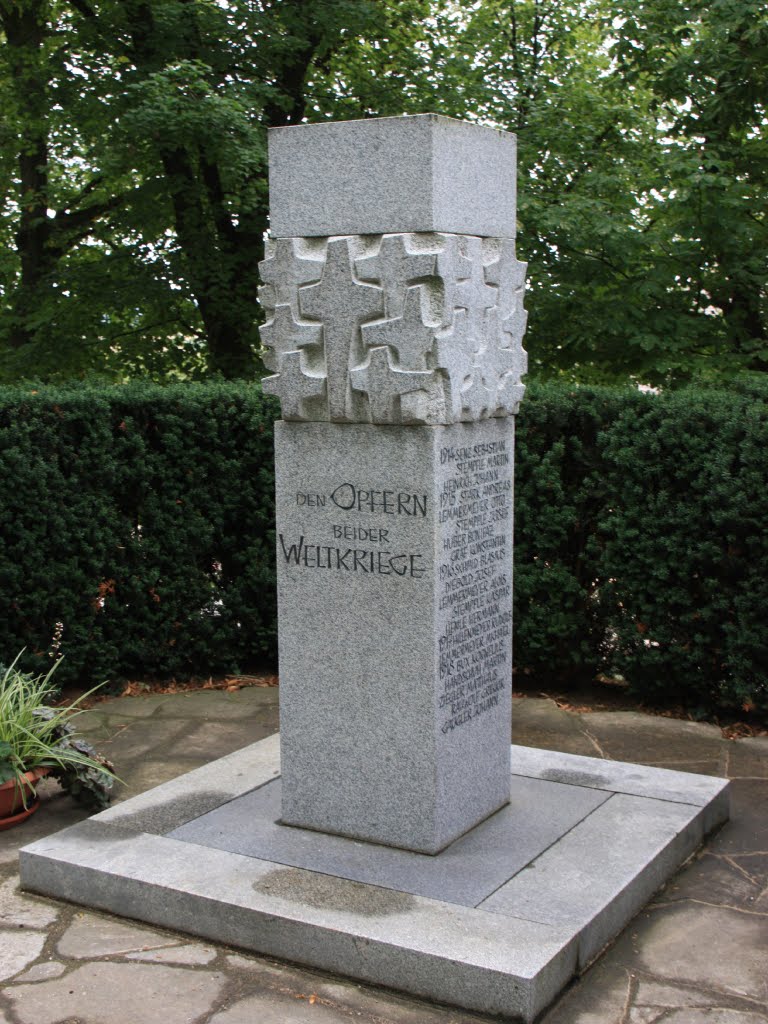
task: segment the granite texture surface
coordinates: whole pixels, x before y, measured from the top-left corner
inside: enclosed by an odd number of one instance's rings
[[[276,237],[325,236],[332,234],[373,234],[408,231],[443,231],[457,234],[515,236],[516,184],[516,137],[511,134],[433,114],[418,115],[281,127],[269,131],[270,232]]]
[[[520,380],[527,370],[527,357],[522,345],[527,319],[523,303],[526,265],[516,259],[513,240],[441,234],[389,234],[374,236],[272,239],[259,269],[264,283],[259,294],[268,319],[260,329],[265,363],[274,373],[263,381],[264,390],[281,398],[283,419],[416,424],[447,424],[516,414],[525,389]]]
[[[471,907],[477,906],[611,797],[609,793],[512,775],[509,804],[448,846],[437,858],[400,849],[370,845],[347,838],[280,825],[281,780],[277,780],[234,799],[169,832],[168,837],[282,864],[339,875],[348,879]]]
[[[535,777],[571,785],[577,785],[671,802],[677,802],[704,808],[713,805],[718,806],[728,793],[720,778],[690,772],[560,752],[556,767],[542,762],[540,748],[516,745],[513,772],[525,777]]]
[[[435,853],[508,802],[511,681],[513,420],[498,419],[449,427],[416,427],[283,423],[276,424],[276,492],[283,795],[284,822],[426,853]]]
[[[575,827],[557,844],[545,852],[525,871],[517,874],[479,905],[488,912],[515,915],[556,925],[569,925],[580,932],[579,965],[583,969],[597,956],[625,921],[633,918],[676,868],[704,839],[704,812],[691,805],[620,794],[615,794]],[[602,894],[599,903],[595,899],[595,892]]]
[[[300,870],[89,820],[25,849],[21,860],[23,887],[156,925],[175,928],[208,939],[340,973],[440,1000],[529,1021],[556,996],[576,968],[576,942],[568,930],[518,918],[493,918],[477,910],[392,891],[316,872]]]
[[[547,802],[554,817],[563,812],[559,839],[549,845],[545,832],[524,866],[512,852],[509,880],[476,908],[344,877],[350,865],[341,857],[334,868],[320,851],[316,870],[207,847],[201,834],[192,842],[142,831],[144,821],[157,826],[165,815],[169,831],[178,829],[179,818],[197,819],[193,798],[202,788],[221,789],[221,808],[238,792],[273,786],[279,763],[277,745],[271,738],[173,781],[21,850],[20,865],[23,888],[190,934],[477,1011],[531,1023],[585,963],[631,919],[640,904],[696,850],[707,827],[715,827],[728,817],[728,780],[708,779],[709,797],[704,796],[699,776],[679,774],[674,801],[610,792],[610,786],[632,774],[632,768],[597,759],[581,758],[582,782],[544,783],[540,780],[573,772],[573,758],[552,751],[525,752],[527,778],[566,791],[583,789],[595,806],[573,827],[568,801]],[[466,876],[489,874],[486,858],[497,862],[500,848],[494,843],[476,844],[462,866]],[[419,858],[438,878],[453,855],[450,848],[437,856]],[[368,861],[385,863],[394,851],[372,844],[363,844]],[[644,769],[644,784],[653,786],[654,769]],[[657,783],[661,788],[671,773],[660,770]],[[444,897],[456,891],[447,874]],[[690,804],[685,802],[685,778],[690,779]],[[519,833],[508,837],[513,849],[521,840]],[[186,812],[168,813],[174,801]],[[228,787],[223,780],[227,775],[238,781]],[[205,770],[214,773],[206,788]]]

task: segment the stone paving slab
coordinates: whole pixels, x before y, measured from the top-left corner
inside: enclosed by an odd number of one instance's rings
[[[137,796],[112,806],[91,819],[116,824],[139,831],[163,835],[198,816],[279,777],[280,737],[276,734],[176,777]]]
[[[666,978],[671,982],[692,986],[706,969],[709,987],[731,997],[751,1000],[755,1008],[768,1009],[768,959],[765,954],[768,941],[768,918],[764,915],[753,915],[722,907],[679,903],[660,912],[661,907],[649,908],[648,917],[653,943],[641,953],[641,963],[647,974]],[[675,954],[681,942],[685,942],[685,958],[681,961]]]
[[[631,763],[560,753],[555,767],[542,760],[540,750],[515,744],[515,756],[512,766],[512,773],[619,793],[704,807],[715,804],[715,813],[722,821],[728,802],[728,787],[724,787],[721,778]]]
[[[553,1000],[571,976],[626,924],[641,904],[700,844],[705,831],[725,819],[726,780],[708,780],[711,797],[708,805],[700,783],[690,775],[691,803],[682,803],[682,780],[676,780],[674,801],[622,794],[595,786],[593,780],[631,774],[630,769],[607,768],[604,761],[579,766],[588,792],[610,791],[571,833],[564,828],[562,841],[539,854],[547,869],[538,873],[545,890],[535,907],[521,897],[494,908],[475,909],[323,873],[180,841],[163,833],[209,809],[212,793],[221,804],[274,778],[278,770],[277,739],[272,737],[21,850],[21,874],[26,888],[247,949],[328,970],[477,1011],[530,1021]],[[561,882],[574,858],[597,864],[615,844],[618,849],[610,870],[592,873],[588,890],[579,878],[571,891]],[[532,777],[573,775],[574,763],[553,752],[540,751],[526,755],[534,760]],[[549,900],[567,908],[557,919],[543,920],[542,906]],[[634,853],[634,869],[622,871],[622,850]],[[202,788],[206,795],[196,806],[194,796]],[[530,868],[514,876],[524,879]]]
[[[63,1020],[96,1020],[103,1024],[153,1024],[162,1019],[176,1022],[196,1020],[222,992],[226,980],[220,973],[201,974],[189,968],[153,965],[152,969],[140,964],[94,962],[81,966],[65,977],[33,984],[17,985],[10,994],[11,1007],[16,1014],[36,1024],[59,1024]],[[142,993],[142,999],[135,998],[138,991]]]
[[[758,988],[768,956],[768,738],[727,740],[707,726],[676,729],[675,721],[637,714],[634,730],[620,713],[613,735],[611,712],[595,730],[590,712],[563,709],[547,698],[525,697],[514,701],[513,732],[519,744],[598,755],[600,743],[627,762],[653,760],[690,767],[703,756],[699,737],[706,734],[712,773],[732,779],[732,819],[707,840],[702,852],[681,869],[590,968],[574,980],[539,1021],[544,1024],[768,1024],[768,1003]],[[499,1024],[499,1018],[449,1007],[441,1001],[426,1002],[330,974],[207,943],[145,924],[139,927],[156,935],[154,950],[63,957],[56,947],[71,928],[84,939],[114,917],[18,890],[18,848],[83,819],[86,813],[52,783],[43,785],[42,809],[22,827],[0,834],[0,1010],[0,1024],[41,1024],[27,1009],[61,1014],[63,985],[46,987],[39,1001],[11,999],[17,988],[32,989],[55,978],[78,983],[82,994],[78,1024],[103,1024],[98,974],[80,970],[91,963],[131,963],[143,972],[130,978],[137,1014],[120,1018],[120,1024],[146,1015],[156,1024],[187,1024],[162,1001],[151,1002],[154,972],[158,967],[185,965],[198,975],[221,974],[227,979],[224,987],[210,986],[208,1006],[200,999],[195,1024],[251,1024],[278,1018],[283,1024],[307,1024],[317,1012],[336,1024]],[[168,740],[149,761],[139,745],[125,747],[118,770],[129,786],[118,788],[119,800],[227,753],[221,736],[213,737],[204,757],[186,758],[182,741],[171,742],[174,704],[182,695],[147,695],[107,700],[84,714],[80,724],[97,730],[99,747],[109,756],[111,735],[131,717],[144,717],[162,701],[170,728]],[[243,707],[239,748],[277,727],[277,689],[255,688],[265,697],[256,710],[246,698],[253,690],[214,694],[207,711],[215,721],[218,701],[227,702],[223,719],[232,722],[231,702]],[[197,961],[199,949],[217,952],[207,964]],[[662,721],[650,753],[648,738]],[[149,960],[166,955],[180,960]]]
[[[579,969],[584,969],[637,913],[704,838],[704,810],[694,813],[690,805],[616,793],[533,862],[526,871],[518,873],[479,906],[494,913],[522,916],[547,923],[570,926],[579,937]]]
[[[532,778],[513,776],[510,803],[459,839],[436,857],[362,842],[298,828],[287,828],[279,823],[281,807],[280,778],[235,799],[169,833],[171,838],[287,865],[322,872],[399,891],[473,907],[531,862],[610,797],[608,793]]]
[[[583,724],[596,745],[602,752],[602,756],[618,760],[625,760],[627,751],[641,749],[643,756],[631,758],[647,764],[662,766],[710,761],[717,761],[722,750],[722,736],[718,727],[711,724],[649,715],[636,711],[597,711],[586,716]]]

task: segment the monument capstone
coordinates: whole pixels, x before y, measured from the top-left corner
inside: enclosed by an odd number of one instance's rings
[[[268,316],[261,333],[269,375],[262,386],[281,400],[282,420],[275,426],[283,823],[434,854],[509,801],[511,682],[513,424],[524,391],[525,265],[515,257],[515,136],[425,113],[416,116],[282,128],[270,131],[271,236],[261,269],[261,299]]]

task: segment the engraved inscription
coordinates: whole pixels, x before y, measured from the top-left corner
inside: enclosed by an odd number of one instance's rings
[[[346,525],[333,525],[332,530],[334,539],[369,541],[373,543],[387,543],[390,531],[384,529]]]
[[[331,569],[355,573],[379,575],[392,575],[400,577],[422,578],[426,572],[423,555],[416,553],[397,553],[386,550],[361,549],[319,544],[307,541],[302,534],[296,543],[288,543],[281,532],[279,540],[285,562],[289,565],[300,566],[313,569]]]
[[[342,483],[331,492],[330,499],[336,507],[345,511],[363,511],[377,513],[427,517],[427,496],[392,490],[379,490],[363,489],[351,483]]]
[[[441,561],[438,566],[439,595],[438,608],[445,616],[439,643],[441,729],[444,735],[499,707],[504,689],[510,685],[511,583],[508,573],[511,543],[512,484],[508,470],[511,454],[504,439],[494,442],[441,449],[441,464],[449,470],[439,494],[438,520],[443,526]]]
[[[427,574],[427,562],[422,552],[397,550],[396,531],[383,527],[364,525],[357,520],[352,522],[336,522],[317,529],[325,535],[287,537],[282,532],[278,534],[279,546],[278,555],[286,566],[331,570],[356,574],[421,579]],[[426,518],[429,506],[427,495],[390,488],[374,489],[346,481],[329,488],[326,493],[298,491],[295,496],[296,506],[321,512],[329,509],[347,513]],[[376,548],[364,547],[365,544],[385,546]]]

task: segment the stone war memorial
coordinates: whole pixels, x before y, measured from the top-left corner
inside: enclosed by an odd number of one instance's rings
[[[111,808],[21,852],[22,885],[31,890],[508,1020],[534,1021],[576,973],[584,971],[729,812],[728,782],[722,779],[511,745],[514,423],[523,398],[526,266],[516,259],[516,141],[511,134],[430,114],[279,128],[270,132],[271,235],[261,270],[267,392],[279,397],[283,417],[275,426],[281,732]]]
[[[276,452],[283,822],[434,855],[509,801],[511,680],[513,423],[522,395],[525,266],[515,259],[515,138],[503,133],[429,115],[312,126],[273,132],[271,147],[272,251],[261,267],[264,303],[271,318],[262,333],[274,374],[263,387],[280,397],[284,420],[276,425]]]

